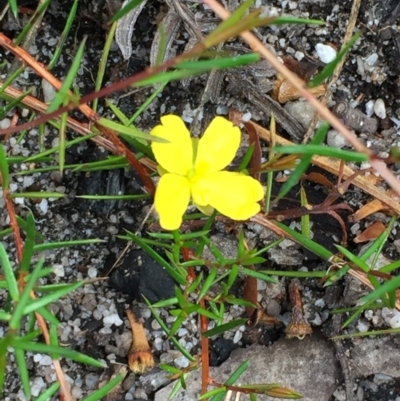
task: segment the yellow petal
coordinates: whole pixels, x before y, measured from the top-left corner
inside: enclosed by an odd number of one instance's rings
[[[193,166],[193,149],[190,134],[183,121],[180,117],[173,115],[162,116],[161,119],[162,125],[158,125],[152,129],[151,134],[157,137],[165,139],[170,142],[166,143],[153,142],[151,145],[152,150],[159,165],[168,172],[186,176]]]
[[[174,174],[167,173],[161,177],[156,189],[155,200],[155,208],[159,215],[161,227],[167,230],[174,230],[179,228],[182,223],[182,218],[188,206],[190,199],[190,184],[187,178]]]
[[[264,192],[261,184],[253,178],[240,173],[232,172],[222,171],[207,175],[194,184],[192,188],[192,192],[193,202],[201,206],[208,205],[213,207],[222,214],[234,220],[246,220],[259,212],[260,206],[258,202],[263,198]]]
[[[197,153],[195,162],[196,172],[200,171],[203,174],[219,171],[223,169],[230,164],[235,156],[240,144],[241,133],[239,128],[234,126],[231,122],[222,117],[215,117],[210,124],[198,144]]]

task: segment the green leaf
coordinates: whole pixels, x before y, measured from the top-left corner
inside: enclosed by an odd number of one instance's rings
[[[26,240],[24,246],[23,256],[19,271],[22,272],[28,272],[29,270],[32,257],[33,253],[33,249],[35,242],[36,232],[35,227],[35,223],[33,215],[30,211],[27,216],[26,223],[27,223],[26,227]]]
[[[78,49],[77,53],[73,59],[72,65],[65,79],[63,79],[63,84],[61,88],[57,93],[55,97],[47,109],[47,113],[51,113],[58,109],[61,105],[69,99],[73,101],[71,102],[77,103],[78,99],[73,96],[69,94],[69,92],[74,80],[76,77],[84,54],[84,50],[86,39],[85,37]]]
[[[358,40],[361,35],[361,30],[351,38],[347,44],[345,44],[339,52],[334,60],[326,65],[322,71],[311,80],[307,87],[311,88],[317,86],[321,83],[327,78],[333,75],[334,71],[336,67],[341,61],[346,54],[354,44]]]
[[[210,288],[213,285],[218,272],[218,270],[217,268],[213,268],[209,273],[208,277],[206,279],[198,295],[198,299],[199,301],[203,298]]]
[[[253,277],[267,282],[274,283],[276,284],[277,282],[275,278],[270,277],[263,273],[252,269],[244,268],[242,269],[242,273],[246,275],[247,276]]]
[[[0,174],[2,178],[2,183],[1,183],[3,190],[9,188],[9,169],[7,161],[7,156],[4,149],[4,146],[1,142],[0,147]]]
[[[76,351],[66,348],[53,346],[42,343],[35,342],[25,341],[24,337],[15,336],[10,340],[10,345],[16,349],[34,352],[43,353],[49,354],[54,353],[66,358],[82,363],[101,368],[107,368],[104,364],[88,356]]]
[[[334,255],[330,251],[321,245],[299,233],[285,225],[279,222],[275,222],[276,225],[289,234],[289,236],[306,248],[322,258],[328,260]]]
[[[291,189],[297,184],[311,163],[311,160],[313,155],[309,154],[310,155],[305,155],[301,159],[294,172],[290,175],[288,179],[283,185],[278,195],[278,199],[280,199],[287,195]],[[311,145],[320,145],[324,140],[326,135],[329,128],[329,123],[323,122],[317,131],[314,137],[311,142]]]
[[[202,336],[207,337],[211,337],[215,335],[219,334],[232,329],[236,327],[240,326],[246,323],[247,321],[248,320],[243,318],[241,319],[234,320],[224,324],[222,324],[202,333]]]
[[[64,288],[59,289],[59,290],[52,293],[41,298],[36,299],[29,304],[24,307],[23,312],[24,315],[35,311],[39,308],[47,305],[60,299],[64,296],[70,293],[76,289],[82,286],[85,282],[81,281]]]
[[[117,12],[111,19],[109,23],[111,24],[112,23],[116,21],[122,17],[127,14],[145,0],[132,0]]]
[[[152,313],[154,317],[160,325],[163,330],[167,335],[170,340],[185,357],[192,362],[194,362],[195,358],[178,342],[174,336],[169,335],[169,330],[168,328],[155,309],[149,302],[145,297],[143,297],[145,301]]]
[[[53,69],[60,57],[62,53],[63,48],[66,41],[69,36],[70,31],[74,22],[78,6],[79,0],[74,0],[62,33],[61,34],[58,42],[55,48],[54,54],[47,68],[49,71]]]
[[[398,276],[386,282],[369,294],[361,298],[361,302],[364,303],[372,301],[376,301],[378,299],[382,299],[386,294],[396,290],[396,289],[400,288],[400,276]]]
[[[359,267],[361,269],[365,272],[369,272],[370,268],[366,262],[352,253],[348,250],[342,246],[338,245],[335,245],[344,256]]]
[[[0,241],[0,262],[3,269],[4,275],[6,279],[10,296],[13,301],[16,302],[19,300],[19,293],[17,281],[8,258],[8,256],[3,244]],[[2,146],[0,144],[0,149]]]
[[[16,360],[20,377],[25,397],[29,400],[31,397],[31,392],[28,369],[26,364],[25,351],[16,349],[15,352]]]
[[[55,382],[42,393],[39,396],[35,401],[48,401],[55,393],[59,388],[60,386],[61,385],[57,382]]]
[[[253,63],[260,59],[260,55],[256,53],[250,53],[245,55],[223,58],[218,58],[209,60],[193,61],[184,61],[174,66],[178,69],[191,70],[203,70],[205,71],[213,69],[220,69],[233,68]]]
[[[100,239],[94,238],[96,239],[86,239],[78,240],[64,241],[38,244],[33,247],[35,253],[36,252],[41,252],[53,249],[57,249],[59,248],[76,246],[94,244],[100,243],[104,243],[106,241]]]
[[[104,385],[99,389],[93,393],[83,399],[82,401],[97,401],[102,400],[116,387],[123,381],[127,374],[127,373],[123,374],[119,374],[115,377],[111,379],[108,383]]]
[[[37,263],[34,268],[30,276],[20,297],[20,299],[13,313],[12,319],[9,324],[10,329],[16,331],[20,326],[21,322],[24,312],[23,312],[27,305],[29,305],[31,300],[31,293],[38,278],[44,262],[44,258],[41,258]]]
[[[143,140],[163,143],[167,143],[168,141],[164,139],[150,135],[139,130],[132,126],[128,127],[124,125],[107,119],[102,117],[100,117],[97,122],[98,124],[122,134],[128,135],[134,138],[145,139]]]
[[[217,395],[222,395],[222,397],[224,397],[227,391],[227,388],[223,386],[222,386],[207,392],[199,397],[198,396],[198,400],[208,399],[209,397],[213,397]],[[215,400],[214,397],[213,400]],[[222,399],[221,397],[220,399]]]
[[[225,382],[224,384],[227,386],[233,386],[242,374],[246,371],[250,364],[250,361],[248,360],[244,362],[230,375],[230,376]]]
[[[12,315],[7,312],[6,312],[2,310],[0,310],[0,321],[9,321],[11,319]]]
[[[312,156],[317,155],[325,156],[335,158],[342,160],[356,162],[364,162],[369,161],[370,157],[368,154],[345,150],[333,148],[323,145],[317,145],[307,144],[305,145],[298,145],[278,146],[274,148],[275,154],[293,154],[308,155]]]

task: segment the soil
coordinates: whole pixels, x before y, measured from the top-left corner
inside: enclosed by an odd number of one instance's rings
[[[151,204],[149,199],[131,202],[89,201],[75,197],[84,194],[143,194],[143,184],[130,168],[89,173],[67,169],[62,176],[56,171],[20,176],[15,174],[22,169],[29,170],[29,163],[11,165],[13,192],[54,191],[67,194],[65,198],[38,201],[26,199],[16,204],[18,215],[25,218],[29,210],[34,213],[37,229],[47,242],[92,238],[102,239],[102,243],[46,251],[46,263],[55,270],[46,283],[68,283],[89,278],[94,280],[51,306],[52,311],[62,323],[58,330],[60,343],[105,362],[109,368],[104,370],[65,360],[62,365],[75,400],[82,399],[111,378],[121,364],[126,364],[131,338],[125,308],[132,308],[143,320],[157,365],[160,361],[182,368],[187,364],[167,338],[143,301],[143,293],[153,302],[173,296],[174,282],[168,276],[156,283],[153,279],[163,268],[136,250],[130,251],[121,269],[110,274],[111,268],[128,243],[117,236],[138,230]],[[334,108],[336,102],[344,101],[367,115],[366,106],[369,101],[384,100],[386,116],[369,115],[377,121],[378,127],[375,133],[358,132],[359,137],[375,152],[381,155],[398,145],[400,125],[400,1],[362,0],[356,26],[364,32],[351,51],[335,86],[329,107]],[[314,60],[320,69],[322,64],[314,47],[320,43],[341,48],[353,0],[324,0],[272,1],[258,0],[255,4],[269,7],[267,12],[323,20],[327,25],[287,25],[258,29],[264,42],[272,46],[278,57],[290,56],[295,59]],[[51,73],[60,79],[66,76],[82,39],[86,38],[85,55],[75,83],[82,96],[92,92],[108,28],[107,22],[121,4],[116,0],[81,0],[71,33],[67,40],[62,57]],[[287,293],[288,279],[279,279],[279,284],[258,283],[259,302],[285,324],[277,327],[262,325],[255,329],[244,326],[212,341],[211,360],[214,366],[228,363],[231,350],[257,344],[269,347],[284,338],[284,328],[290,318],[291,305]],[[319,400],[349,400],[349,382],[353,387],[352,400],[400,401],[399,371],[369,370],[363,375],[353,366],[349,373],[342,366],[352,362],[353,339],[342,344],[341,364],[334,391],[328,387]],[[333,308],[353,306],[366,290],[352,278],[347,277],[330,287],[316,279],[302,279],[300,286],[306,319],[328,345]],[[150,48],[160,19],[167,10],[165,1],[148,1],[135,26],[132,57],[125,62],[117,45],[113,44],[103,84],[107,86],[143,70],[149,63]],[[136,121],[137,127],[146,132],[159,122],[160,116],[171,113],[181,115],[190,127],[200,104],[207,76],[203,75],[190,81],[189,86],[176,82],[170,83]],[[51,60],[73,2],[53,0],[29,52],[45,65]],[[260,269],[297,271],[326,270],[329,264],[290,241],[285,241],[265,255],[268,260]],[[226,77],[217,104],[209,102],[204,107],[204,121],[217,114],[227,114],[228,106],[238,109],[265,127],[269,127],[269,118],[239,93],[232,92]],[[113,400],[155,399],[155,393],[170,383],[165,378],[152,382],[147,375],[162,375],[157,368],[141,377],[130,372]],[[56,145],[59,133],[49,125],[40,146],[38,128],[30,130],[19,143],[13,136],[2,144],[10,156],[29,156]],[[344,237],[338,219],[325,215],[314,215],[312,219],[313,239],[334,252]],[[382,309],[364,311],[342,334],[395,327],[398,312]],[[27,354],[27,364],[35,398],[55,380],[54,368],[46,356]],[[359,255],[366,245],[354,243],[354,238],[376,220],[387,224],[390,217],[378,212],[356,224],[348,222],[349,211],[340,211],[340,215],[346,225],[349,251]],[[132,115],[155,89],[149,87],[115,93],[109,97],[128,116]],[[66,164],[81,164],[107,158],[108,152],[87,141],[67,149]],[[7,13],[0,22],[0,31],[14,39],[28,19],[28,11],[36,9],[37,1],[20,1],[19,24]],[[4,400],[24,400],[14,355],[9,353]],[[193,356],[200,351],[197,317],[189,316],[178,335],[179,340]],[[211,238],[224,254],[237,247],[236,237],[221,223],[212,229]],[[277,237],[253,223],[243,225],[252,246],[261,248]],[[34,95],[44,100],[42,80],[28,68],[16,82],[22,90],[31,88]],[[396,223],[381,257],[384,264],[398,259],[400,250],[400,231]],[[351,186],[339,201],[348,203],[354,211],[371,199],[357,188]],[[329,191],[319,184],[306,182],[305,187],[309,204],[321,204]],[[295,187],[277,207],[282,210],[299,206],[299,187]],[[0,231],[9,226],[8,214],[0,197]],[[227,308],[227,321],[245,316],[244,308]],[[175,45],[176,52],[183,51],[187,34],[182,27]],[[16,254],[12,235],[1,238],[10,255]],[[140,274],[138,258],[153,266],[152,274]],[[98,113],[107,117],[113,116],[104,99],[100,99]],[[207,16],[212,14],[200,4],[189,2],[194,12]],[[14,56],[0,48],[0,62],[12,63]],[[167,309],[160,309],[161,316],[170,326],[173,320]],[[382,367],[387,354],[382,352],[372,363]],[[5,291],[0,288],[0,308],[4,309],[7,300]],[[398,338],[394,335],[387,341],[398,351]],[[313,168],[335,184],[336,178]],[[299,220],[284,222],[294,228],[299,226]],[[234,288],[238,295],[242,295],[242,281]],[[400,367],[400,353],[396,353],[393,363]],[[78,120],[85,121],[79,112],[71,112]],[[6,326],[0,323],[0,337],[5,334]],[[0,122],[2,129],[10,117],[11,113]],[[325,360],[323,364],[338,364],[337,360]],[[290,139],[290,134],[277,126],[281,133]],[[69,131],[68,140],[79,135]],[[393,173],[400,175],[397,166],[392,166]],[[141,231],[144,236],[149,229],[146,225]],[[112,279],[97,279],[112,274]],[[46,165],[58,166],[56,160]],[[280,190],[276,183],[274,195]],[[284,373],[279,382],[285,383]],[[307,368],[298,374],[307,374]]]

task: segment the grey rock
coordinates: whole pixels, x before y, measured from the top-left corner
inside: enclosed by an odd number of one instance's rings
[[[146,392],[147,393],[152,393],[156,390],[170,382],[170,379],[168,379],[169,374],[166,372],[162,370],[152,370],[152,371],[148,373],[141,376],[140,376],[139,380],[143,388]]]
[[[236,384],[267,383],[279,383],[284,387],[290,388],[302,394],[306,401],[327,401],[335,390],[340,376],[340,370],[337,363],[333,346],[329,341],[314,335],[301,341],[296,339],[283,339],[266,348],[258,345],[254,345],[246,349],[239,349],[233,352],[229,360],[219,367],[210,369],[211,378],[222,384],[235,370],[240,364],[247,360],[252,361],[249,367]],[[200,370],[190,374],[186,382],[187,386],[186,391],[182,390],[175,396],[174,401],[197,401],[200,391],[201,383]],[[175,381],[155,394],[155,401],[165,401],[171,392]],[[256,396],[259,401],[272,400],[267,395]]]
[[[396,378],[400,377],[400,342],[391,336],[383,336],[374,338],[366,337],[353,339],[353,343],[354,347],[351,351],[351,356],[349,360],[353,375],[356,377],[364,377],[379,373]]]

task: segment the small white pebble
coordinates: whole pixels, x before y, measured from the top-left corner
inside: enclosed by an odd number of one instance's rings
[[[188,334],[188,330],[185,328],[180,328],[177,333],[178,337],[182,337]]]
[[[58,277],[64,277],[65,275],[65,273],[64,266],[60,264],[54,264],[53,267],[53,273]]]
[[[153,321],[152,319],[151,326],[153,330],[160,330],[161,328],[161,327],[157,320],[155,318]]]
[[[371,100],[367,102],[365,106],[366,112],[367,117],[371,117],[372,116],[374,112],[374,108],[375,102],[372,100]]]
[[[252,115],[250,112],[247,112],[243,114],[242,119],[243,122],[247,122],[251,119]]]
[[[366,58],[365,62],[370,66],[374,66],[374,65],[378,59],[378,54],[376,53],[374,53],[372,54]]]
[[[42,389],[46,387],[46,383],[44,381],[42,377],[36,377],[32,382],[30,386],[31,392],[31,394],[35,397],[39,396],[39,395],[42,390]]]
[[[93,278],[97,277],[97,273],[98,273],[96,268],[92,267],[91,266],[88,270],[88,274],[89,278]]]
[[[394,309],[393,312],[393,317],[389,320],[389,324],[393,329],[400,328],[400,311],[399,311],[396,309]]]
[[[71,395],[72,395],[74,399],[81,399],[83,395],[82,389],[81,388],[77,386],[73,386],[71,390]]]
[[[303,52],[297,51],[296,50],[294,57],[295,55],[295,58],[299,61],[301,61],[305,56]]]
[[[364,321],[359,321],[357,324],[357,328],[359,331],[360,332],[367,332],[369,329],[369,325],[363,322]]]
[[[175,359],[174,361],[177,367],[181,368],[185,368],[189,366],[189,361],[186,357],[182,356],[179,356],[181,357]]]
[[[11,120],[9,118],[5,118],[1,120],[0,121],[0,129],[5,129],[9,128],[11,124]]]
[[[46,199],[42,199],[42,200],[39,204],[38,206],[42,213],[45,214],[47,213],[48,209],[48,200]]]
[[[120,318],[118,314],[114,313],[115,314],[110,314],[110,315],[103,318],[103,322],[105,326],[110,326],[114,324],[115,326],[119,326],[123,324],[123,322]]]
[[[382,119],[386,118],[386,110],[384,102],[382,99],[378,99],[375,101],[374,108],[375,115]]]
[[[237,344],[241,339],[243,334],[240,330],[237,330],[235,334],[233,339],[233,343]]]
[[[227,115],[229,113],[229,109],[228,108],[226,105],[218,105],[216,109],[216,114],[219,115]]]
[[[53,364],[52,358],[48,355],[42,355],[44,356],[40,359],[39,364],[39,365],[44,366],[49,366]]]
[[[333,47],[329,45],[325,45],[321,43],[318,43],[315,48],[318,55],[321,61],[326,64],[332,61],[336,58],[337,52]]]
[[[382,373],[378,373],[374,375],[373,382],[377,385],[381,385],[394,379],[390,376]]]
[[[317,313],[316,312],[314,319],[310,322],[316,326],[320,326],[322,324],[322,320],[319,314]]]

